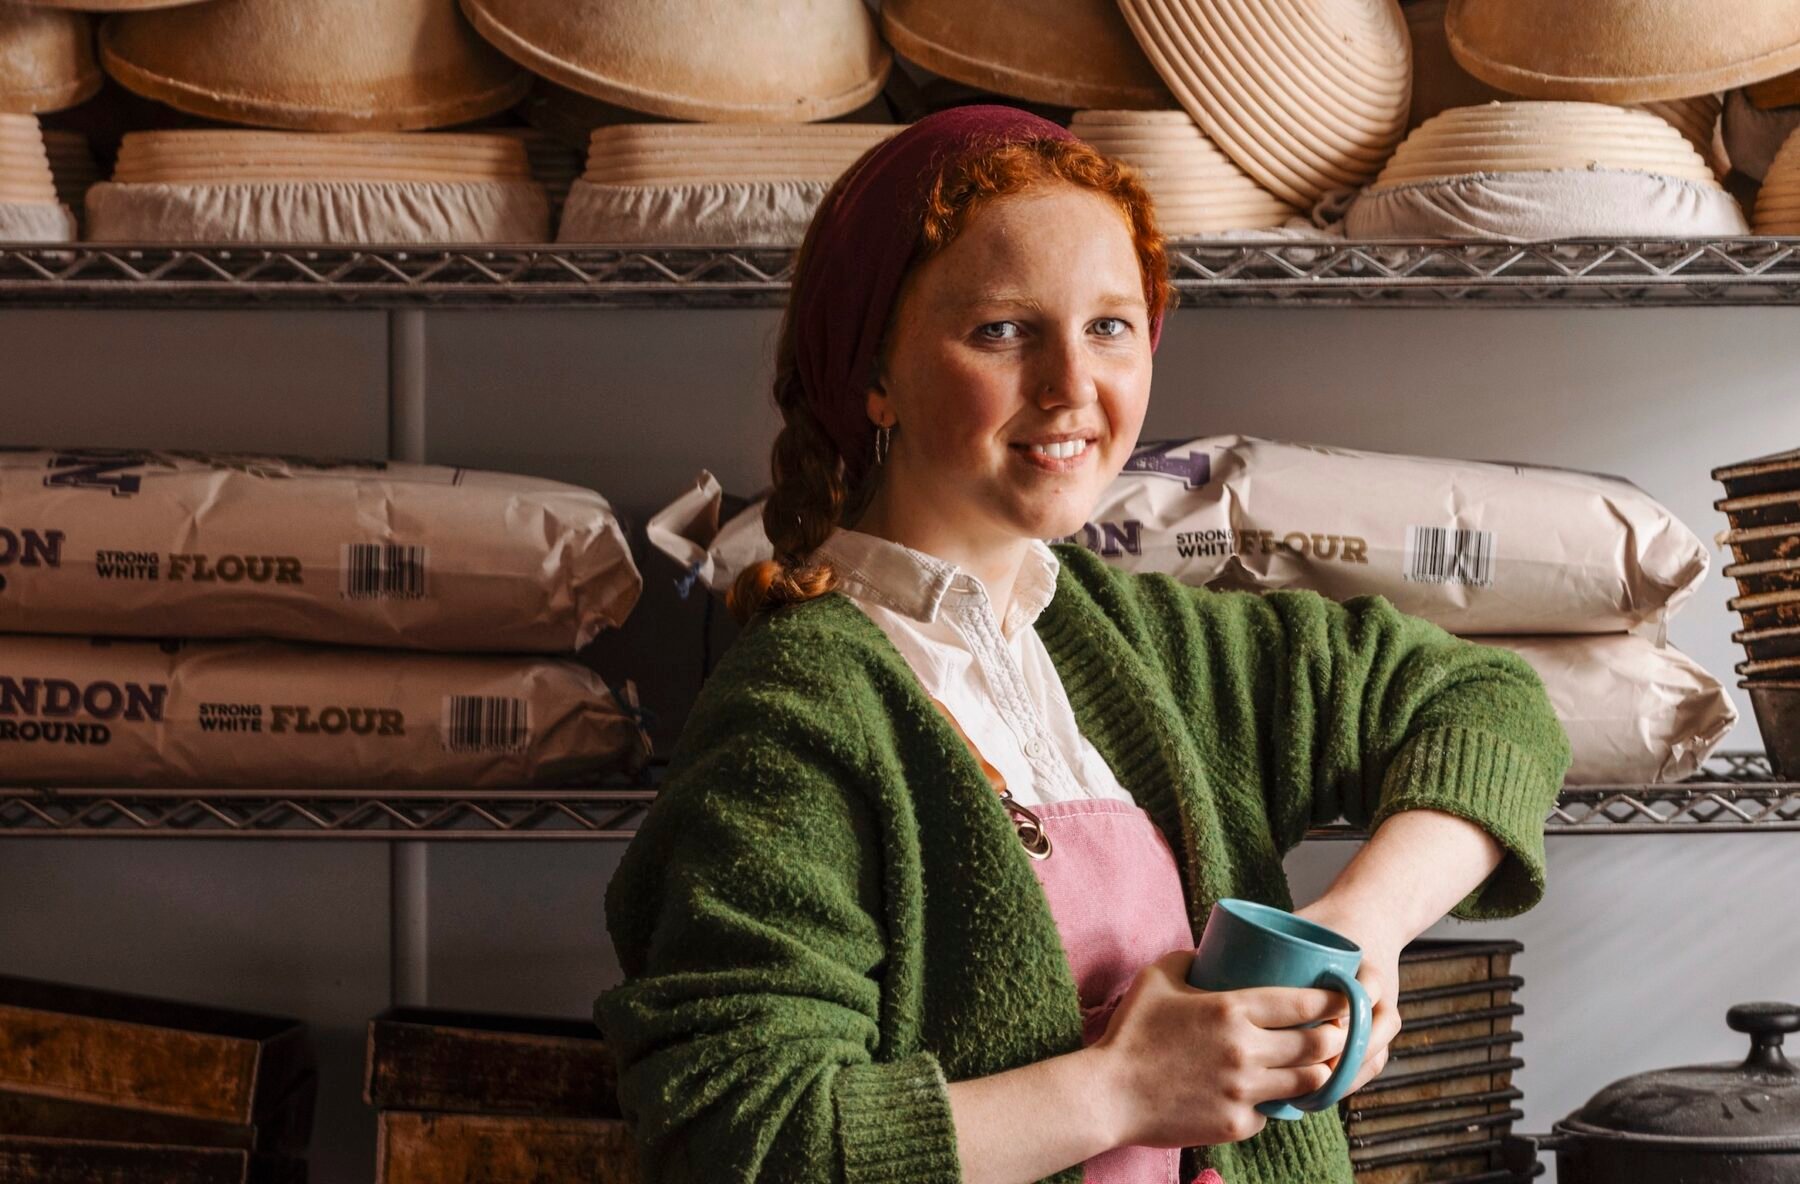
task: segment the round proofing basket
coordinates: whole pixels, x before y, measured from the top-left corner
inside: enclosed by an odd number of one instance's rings
[[[1754,231],[1757,235],[1800,236],[1800,137],[1790,135],[1770,164],[1755,203]]]
[[[1680,132],[1709,164],[1713,164],[1716,172],[1720,172],[1715,161],[1715,134],[1719,126],[1723,103],[1722,96],[1715,94],[1707,94],[1683,99],[1654,101],[1641,104],[1641,109],[1663,119]]]
[[[814,0],[806,5],[767,0],[567,0],[462,0],[463,10],[480,34],[517,62],[557,84],[610,103],[674,119],[725,121],[808,122],[846,114],[876,96],[887,76],[892,61],[862,0]]]
[[[1800,65],[1800,0],[1769,0],[1724,6],[1717,0],[1449,0],[1447,34],[1453,55],[1471,74],[1511,94],[1535,98],[1634,103],[1715,93],[1785,73]]]
[[[1362,185],[1375,175],[1404,133],[1411,86],[1411,48],[1405,22],[1396,0],[1118,0],[1130,26],[1182,106],[1218,146],[1261,185],[1297,206],[1309,206],[1328,191]]]
[[[631,185],[662,185],[789,180],[832,181],[867,150],[902,129],[895,125],[855,124],[817,125],[650,124],[603,127],[594,130],[584,178],[592,184]]]
[[[0,114],[0,201],[12,203],[57,203],[57,194],[42,134],[35,115]]]
[[[490,115],[516,103],[529,90],[530,78],[469,29],[451,0],[210,0],[205,4],[110,16],[101,27],[101,52],[104,69],[132,91],[190,114],[231,122],[308,131],[404,130],[454,125]]]
[[[1101,152],[1136,168],[1155,205],[1159,228],[1166,234],[1177,237],[1280,226],[1298,214],[1296,209],[1255,182],[1212,143],[1184,112],[1085,111],[1076,113],[1069,130]]]
[[[882,6],[882,29],[888,41],[902,56],[944,77],[986,91],[1053,106],[1151,109],[1172,107],[1175,102],[1123,19],[1115,0],[887,0]]]
[[[530,180],[529,162],[523,145],[515,138],[500,135],[407,133],[393,134],[327,134],[282,132],[178,131],[127,134],[121,145],[113,180],[128,183],[209,184],[290,181],[346,182],[367,181],[460,182]]]
[[[37,113],[56,111],[78,104],[98,92],[103,76],[93,56],[91,19],[84,14],[0,3],[0,112]]]
[[[1637,110],[1585,103],[1512,102],[1452,109],[1434,117],[1409,134],[1380,173],[1375,187],[1489,172],[1543,172],[1588,168],[1633,170],[1698,182],[1713,182],[1713,171],[1681,133],[1657,116]]]

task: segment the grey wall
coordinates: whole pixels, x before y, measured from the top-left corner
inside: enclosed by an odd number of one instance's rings
[[[1713,465],[1800,443],[1799,343],[1786,310],[1634,311],[1357,310],[1185,310],[1174,317],[1159,362],[1148,434],[1236,431],[1364,447],[1578,466],[1626,475],[1663,500],[1704,537],[1721,528],[1708,471]],[[387,852],[378,845],[13,839],[0,840],[0,963],[6,971],[297,1014],[315,1023],[325,1070],[314,1179],[329,1184],[369,1179],[373,1122],[358,1100],[362,1022],[387,1002]],[[1800,896],[1800,836],[1555,838],[1548,902],[1517,922],[1453,930],[1523,940],[1526,1128],[1541,1130],[1615,1075],[1656,1065],[1732,1056],[1739,1042],[1721,1023],[1727,1004],[1752,997],[1800,998],[1800,945],[1788,909]],[[765,396],[775,312],[441,312],[428,315],[429,459],[522,471],[592,484],[637,525],[705,466],[740,493],[762,485],[775,421]],[[386,325],[382,314],[6,312],[0,315],[0,444],[79,442],[378,455],[386,452]],[[600,898],[619,851],[609,844],[434,847],[429,854],[432,1004],[580,1016],[618,971],[600,923]],[[666,561],[640,553],[647,593],[629,628],[601,646],[605,672],[638,681],[666,742],[699,680],[701,603],[676,598]],[[1722,676],[1735,660],[1725,582],[1715,575],[1671,630],[1671,639]],[[1302,899],[1317,892],[1350,852],[1345,845],[1303,847],[1289,864]],[[1744,723],[1731,745],[1758,747],[1754,724]]]

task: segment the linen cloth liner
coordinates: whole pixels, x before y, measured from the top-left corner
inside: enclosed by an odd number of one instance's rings
[[[527,181],[397,182],[257,183],[211,185],[100,182],[87,195],[88,237],[95,241],[357,243],[433,243],[462,242],[539,243],[549,241],[549,203],[541,185]]]
[[[572,184],[562,214],[556,240],[561,243],[621,243],[685,245],[751,244],[798,245],[831,183],[822,181],[773,181],[647,185],[601,185],[578,179]]]
[[[21,242],[72,242],[78,238],[76,219],[68,207],[54,202],[0,202],[0,241]]]
[[[1764,179],[1774,158],[1791,133],[1800,126],[1800,105],[1765,110],[1757,107],[1740,91],[1732,91],[1726,97],[1721,129],[1727,155],[1733,169],[1759,181]]]
[[[1522,241],[1587,237],[1706,237],[1747,235],[1750,229],[1741,206],[1722,187],[1629,170],[1596,168],[1514,172],[1474,173],[1365,190],[1349,205],[1344,228],[1349,239],[1407,238],[1492,238]]]

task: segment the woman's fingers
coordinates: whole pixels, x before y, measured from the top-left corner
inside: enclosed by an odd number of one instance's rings
[[[1323,1088],[1330,1076],[1330,1070],[1322,1064],[1297,1068],[1266,1069],[1257,1080],[1253,1101],[1258,1102],[1298,1098]]]
[[[1323,1024],[1313,1028],[1299,1028],[1265,1033],[1262,1063],[1271,1068],[1294,1068],[1324,1063],[1340,1055],[1345,1045],[1347,1030],[1332,1024]]]
[[[1320,989],[1277,987],[1256,987],[1236,992],[1245,1008],[1245,1014],[1251,1023],[1260,1028],[1276,1030],[1323,1022],[1348,1013],[1348,999],[1338,992]]]

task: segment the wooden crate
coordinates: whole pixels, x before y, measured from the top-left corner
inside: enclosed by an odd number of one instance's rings
[[[0,975],[0,1090],[243,1125],[252,1124],[272,1109],[313,1066],[305,1026],[292,1020]]]
[[[620,1120],[441,1114],[389,1110],[379,1114],[376,1184],[540,1184],[545,1181],[580,1181],[584,1184],[639,1184],[637,1150],[628,1124]]]
[[[1511,1074],[1522,1063],[1511,1054],[1521,1035],[1512,1029],[1524,1010],[1513,998],[1524,981],[1511,973],[1513,958],[1523,948],[1516,942],[1429,942],[1417,942],[1402,954],[1398,1006],[1403,1023],[1382,1074],[1343,1104],[1342,1112],[1359,1184],[1424,1184],[1487,1177],[1503,1168],[1498,1147],[1522,1113],[1512,1105],[1522,1096],[1511,1084]]]
[[[317,1076],[308,1072],[257,1124],[241,1125],[66,1100],[59,1098],[0,1091],[0,1131],[18,1135],[124,1143],[182,1146],[304,1155],[310,1140],[317,1093]]]
[[[1511,1108],[1523,1095],[1518,1089],[1509,1087],[1505,1089],[1387,1105],[1378,1105],[1348,1108],[1344,1113],[1347,1131],[1353,1128],[1357,1133],[1351,1139],[1368,1139],[1439,1122],[1476,1118]]]
[[[527,1115],[541,1117],[618,1118],[615,1069],[607,1046],[592,1022],[459,1012],[422,1008],[393,1008],[369,1023],[364,1099],[380,1109]]]
[[[253,1155],[245,1151],[194,1147],[137,1145],[123,1143],[4,1135],[0,1135],[0,1179],[12,1184],[306,1184],[305,1161]]]
[[[1511,941],[1470,941],[1420,940],[1411,944],[1402,952],[1400,964],[1400,990],[1402,1003],[1408,996],[1448,986],[1458,986],[1506,978],[1511,974],[1511,963],[1514,956],[1523,950],[1522,944]]]

